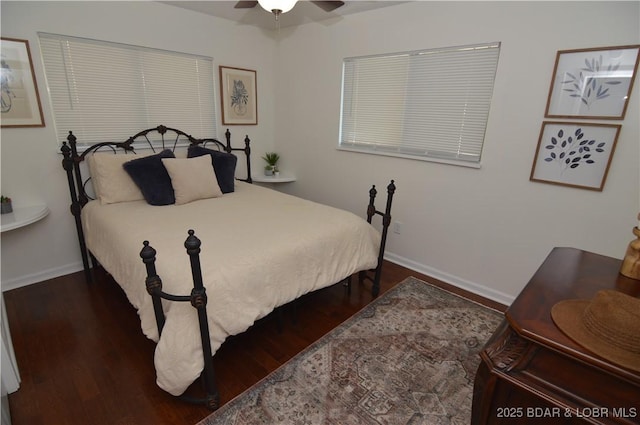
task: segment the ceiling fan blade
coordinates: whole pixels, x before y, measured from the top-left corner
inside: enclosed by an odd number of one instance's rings
[[[235,8],[240,9],[251,8],[255,7],[258,3],[258,1],[238,1],[234,7]]]
[[[326,12],[330,12],[346,4],[342,1],[310,1],[313,3],[324,10]]]

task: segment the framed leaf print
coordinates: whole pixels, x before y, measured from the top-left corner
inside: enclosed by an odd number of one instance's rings
[[[529,180],[598,191],[602,191],[616,146],[617,140],[621,125],[608,124],[560,122],[543,122],[535,157]]]
[[[220,76],[221,95],[222,109],[222,122],[226,125],[257,125],[257,94],[256,71],[245,69],[219,66]]]
[[[640,45],[625,46],[558,51],[554,69],[546,108],[545,117],[550,118],[616,119],[624,119],[638,66]]]

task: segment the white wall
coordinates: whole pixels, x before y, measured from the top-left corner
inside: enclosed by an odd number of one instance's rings
[[[388,244],[389,257],[424,272],[507,303],[515,297],[554,246],[571,246],[622,259],[639,212],[639,148],[640,82],[636,82],[605,187],[602,193],[528,181],[541,125],[557,50],[636,44],[640,42],[640,2],[424,2],[400,5],[351,16],[330,24],[309,24],[280,34],[277,88],[276,141],[285,168],[289,168],[299,179],[286,190],[292,193],[363,213],[369,184],[377,184],[381,190],[393,177],[397,186],[393,217],[404,224],[400,235],[390,233]],[[489,42],[503,42],[480,169],[338,151],[341,66],[343,57]]]
[[[528,181],[557,50],[640,43],[640,3],[599,2],[414,2],[291,29],[280,29],[278,45],[263,31],[156,3],[110,2],[2,2],[2,36],[29,39],[48,126],[40,129],[2,129],[2,191],[24,201],[45,200],[52,213],[40,223],[2,235],[2,286],[33,282],[80,269],[74,225],[68,210],[68,196],[60,163],[37,42],[36,30],[183,51],[212,56],[216,64],[258,69],[259,125],[231,129],[239,142],[246,132],[255,141],[254,159],[273,147],[282,155],[282,168],[296,173],[297,182],[283,187],[292,193],[364,214],[370,184],[377,184],[383,200],[386,183],[393,177],[398,187],[394,207],[394,219],[403,222],[401,235],[389,234],[388,251],[390,259],[507,303],[517,294],[554,246],[572,246],[618,258],[624,254],[639,207],[639,82],[635,86],[603,193]],[[481,170],[446,165],[337,151],[340,99],[341,67],[343,57],[501,40],[502,47]]]
[[[15,204],[27,205],[45,201],[51,211],[47,217],[38,223],[2,234],[2,290],[79,270],[81,264],[74,222],[69,210],[70,201],[64,172],[61,166],[61,156],[58,152],[60,143],[55,134],[38,41],[37,32],[48,32],[130,44],[209,56],[214,58],[216,91],[219,85],[217,65],[232,66],[257,70],[259,97],[259,126],[234,126],[231,128],[233,144],[243,148],[245,134],[254,140],[253,148],[256,155],[273,149],[274,101],[274,60],[276,44],[272,38],[266,37],[261,30],[155,2],[19,2],[1,1],[1,36],[29,40],[46,126],[42,128],[6,128],[1,130],[1,176],[2,194],[11,196]],[[218,110],[218,137],[224,141],[224,131]]]

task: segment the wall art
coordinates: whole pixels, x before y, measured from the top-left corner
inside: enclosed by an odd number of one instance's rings
[[[32,63],[28,40],[24,40],[1,37],[1,72],[0,76],[1,84],[1,127],[44,127],[43,114]]]
[[[638,65],[640,45],[625,46],[558,51],[554,69],[546,108],[545,117],[550,118],[624,119],[632,89]]]
[[[541,129],[537,148],[529,180],[598,191],[602,191],[604,186],[616,145],[621,126],[616,124],[579,123],[571,122],[543,122]]]
[[[222,122],[226,125],[256,125],[258,121],[257,118],[257,92],[256,71],[252,70],[238,68],[219,66],[220,77],[222,112]]]

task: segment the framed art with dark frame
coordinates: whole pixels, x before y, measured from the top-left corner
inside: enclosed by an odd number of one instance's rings
[[[256,71],[247,69],[219,66],[221,94],[222,116],[223,125],[257,125],[258,121],[257,114],[257,90]]]
[[[546,106],[545,118],[611,119],[624,119],[638,66],[640,45],[621,46],[558,51]]]
[[[543,122],[541,129],[537,148],[530,176],[530,181],[535,181],[598,191],[602,192],[615,149],[621,125],[615,124],[564,122]]]
[[[1,37],[1,127],[44,127],[44,119],[31,57],[28,40]]]

